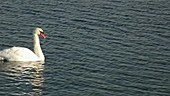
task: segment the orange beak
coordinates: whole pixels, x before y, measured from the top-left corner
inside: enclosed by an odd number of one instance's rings
[[[40,35],[42,38],[46,38],[45,34],[44,33],[40,33]]]

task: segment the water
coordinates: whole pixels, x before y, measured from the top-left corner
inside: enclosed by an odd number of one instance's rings
[[[33,44],[32,35],[32,31],[36,26],[40,26],[44,31],[47,37],[46,39],[41,39],[41,45],[46,58],[45,63],[39,62],[29,62],[25,63],[21,62],[0,62],[0,95],[3,96],[56,96],[131,96],[170,96],[170,63],[170,40],[169,42],[170,34],[170,1],[168,0],[89,0],[55,0],[33,1],[10,0],[6,1],[2,0],[0,3],[0,22],[0,49],[8,48],[14,46],[23,46],[32,49]]]

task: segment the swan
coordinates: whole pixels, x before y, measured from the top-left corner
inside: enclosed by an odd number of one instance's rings
[[[43,54],[40,44],[39,35],[44,38],[46,38],[46,37],[42,29],[40,28],[35,28],[35,30],[33,34],[34,42],[34,51],[33,53],[30,49],[22,47],[14,47],[2,50],[1,52],[0,50],[0,60],[7,61],[44,61],[45,59],[44,55]]]

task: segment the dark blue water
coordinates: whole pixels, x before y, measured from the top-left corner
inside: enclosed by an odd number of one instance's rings
[[[32,49],[33,46],[32,33],[35,27],[41,27],[44,31],[47,37],[46,39],[41,39],[41,45],[46,58],[45,63],[35,62],[5,62],[0,63],[0,95],[3,96],[170,96],[170,26],[170,0],[46,0],[42,1],[24,0],[2,0],[0,3],[0,49],[8,48],[14,46],[20,46]]]

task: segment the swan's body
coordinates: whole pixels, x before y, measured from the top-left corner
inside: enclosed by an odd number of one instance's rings
[[[45,37],[45,36],[42,29],[40,28],[36,28],[33,35],[34,37],[34,51],[33,53],[30,49],[22,47],[14,47],[7,49],[3,49],[5,50],[0,51],[0,60],[13,61],[44,61],[45,59],[42,51],[40,45],[40,43],[38,35],[41,35],[44,39]]]

